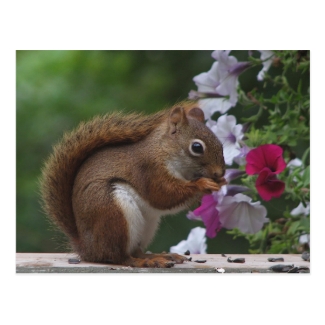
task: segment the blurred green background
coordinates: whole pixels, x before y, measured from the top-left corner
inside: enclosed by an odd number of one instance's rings
[[[197,89],[192,78],[198,74],[209,70],[214,61],[211,57],[211,51],[17,51],[17,164],[17,229],[16,246],[17,252],[59,252],[65,250],[64,236],[52,228],[42,211],[39,203],[38,180],[42,164],[51,151],[51,147],[59,140],[63,133],[77,126],[80,121],[89,119],[95,115],[119,110],[151,113],[174,104],[180,100],[186,99],[189,91]],[[202,222],[188,220],[184,211],[176,216],[165,217],[153,242],[148,249],[154,252],[168,251],[170,247],[187,238],[189,231],[196,226],[204,226]],[[207,240],[208,253],[248,253],[248,242],[242,238],[233,240],[223,228],[216,238]],[[263,87],[256,79],[260,66],[245,72],[244,80],[240,80],[242,88],[246,92],[256,87]],[[281,216],[284,208],[280,198],[265,204],[271,218]],[[228,114],[234,114],[237,118],[256,113],[256,108],[243,113],[236,107],[230,110]],[[247,60],[247,51],[233,51],[231,54],[236,56],[239,60]]]

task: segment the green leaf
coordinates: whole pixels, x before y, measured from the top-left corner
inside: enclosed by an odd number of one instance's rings
[[[308,187],[310,184],[310,166],[307,166],[305,169],[302,179],[303,179],[303,185],[304,187]]]
[[[300,221],[301,229],[307,233],[310,233],[310,219],[306,217],[302,218]]]
[[[305,151],[302,157],[302,162],[305,166],[306,164],[306,160],[308,156],[310,151],[310,147],[308,147]]]
[[[300,226],[300,221],[301,220],[292,222],[287,232],[287,234],[291,234],[291,235],[296,233],[298,230]]]

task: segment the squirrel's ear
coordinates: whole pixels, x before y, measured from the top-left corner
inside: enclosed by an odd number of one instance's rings
[[[193,118],[198,120],[199,121],[204,123],[205,118],[204,117],[204,112],[198,107],[192,107],[185,109],[186,115],[189,118]]]
[[[187,119],[183,107],[178,106],[174,108],[173,108],[170,114],[169,119],[170,133],[172,134],[176,133],[177,129],[184,123],[187,123]]]

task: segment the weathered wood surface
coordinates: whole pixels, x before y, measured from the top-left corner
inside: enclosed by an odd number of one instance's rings
[[[278,274],[269,268],[275,265],[291,265],[287,269],[298,271],[301,273],[310,273],[310,262],[303,260],[300,254],[265,255],[235,254],[229,254],[225,257],[220,254],[191,254],[192,260],[181,264],[177,264],[173,267],[164,269],[160,268],[134,268],[117,265],[82,262],[75,264],[70,264],[68,259],[77,258],[75,254],[61,253],[16,253],[16,272],[19,273],[218,273],[263,273]],[[245,263],[231,263],[227,261],[229,257],[232,259],[241,258],[245,258]],[[283,256],[284,262],[268,262],[269,257],[278,258]],[[196,260],[206,260],[206,263],[197,263]]]

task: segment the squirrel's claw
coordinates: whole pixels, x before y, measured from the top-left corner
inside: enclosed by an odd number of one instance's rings
[[[197,180],[196,179],[195,184],[200,192],[206,193],[210,193],[213,191],[219,191],[221,186],[224,184],[221,185],[217,184],[213,179],[207,178],[201,178]]]

